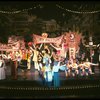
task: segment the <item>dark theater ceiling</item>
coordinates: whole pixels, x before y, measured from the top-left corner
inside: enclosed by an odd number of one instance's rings
[[[6,17],[10,15],[14,15],[18,11],[22,12],[26,10],[27,11],[29,15],[35,15],[39,18],[43,19],[44,20],[49,20],[54,19],[62,27],[66,25],[69,29],[73,27],[74,26],[78,27],[79,30],[85,34],[93,34],[95,38],[95,40],[99,40],[96,42],[98,43],[100,39],[100,34],[99,36],[100,30],[100,2],[98,1],[0,1],[0,18],[4,20],[2,22],[0,19],[0,28],[1,34],[0,32],[0,37],[2,36],[1,33],[2,33],[5,32],[5,37],[7,37],[7,36],[9,32],[6,32],[5,31],[5,28],[7,28],[3,25],[1,24],[5,22],[5,24],[7,27],[8,28],[6,19],[3,19]],[[2,17],[3,15],[4,17],[4,18]],[[76,29],[77,31],[77,28]]]

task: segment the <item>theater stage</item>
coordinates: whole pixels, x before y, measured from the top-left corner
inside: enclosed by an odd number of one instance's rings
[[[0,80],[0,98],[26,98],[30,99],[35,98],[100,98],[100,94],[99,96],[100,90],[100,74],[94,74],[90,76],[86,77],[72,77],[66,78],[65,73],[62,71],[59,72],[60,76],[60,83],[61,83],[59,88],[54,88],[52,83],[51,87],[46,87],[48,86],[44,85],[42,80],[40,76],[37,71],[29,70],[27,72],[25,77],[22,70],[18,70],[18,75],[17,79],[12,79],[11,75],[10,74],[10,70],[7,74],[7,78],[4,80]]]

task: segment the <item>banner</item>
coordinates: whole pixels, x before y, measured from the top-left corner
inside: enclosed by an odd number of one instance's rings
[[[54,38],[45,38],[41,36],[33,34],[33,40],[34,44],[47,43],[52,43],[61,44],[61,43],[63,36],[64,35]]]
[[[71,48],[75,47],[77,50],[79,47],[79,45],[82,38],[82,33],[78,34],[80,33],[74,32],[68,32],[70,33],[66,33],[66,35],[64,37],[66,41],[66,45],[67,43],[70,49],[71,46]]]
[[[25,48],[25,44],[24,39],[22,36],[14,36],[14,35],[8,38],[8,46],[9,46],[14,50],[24,49]]]
[[[65,41],[66,39],[66,44],[68,44],[69,50],[69,57],[71,60],[71,58],[75,59],[76,52],[79,48],[80,41],[81,41],[82,36],[81,32],[79,35],[77,32],[68,32],[70,33],[66,33],[64,37]]]
[[[0,51],[5,51],[9,49],[12,49],[6,44],[0,43]]]
[[[22,36],[13,36],[15,35],[11,36],[8,38],[8,44],[4,44],[0,43],[0,51],[15,51],[20,49],[24,49],[25,48],[25,44],[24,39]]]

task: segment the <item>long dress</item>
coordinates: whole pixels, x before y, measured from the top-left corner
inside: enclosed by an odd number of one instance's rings
[[[52,80],[52,73],[50,65],[51,61],[51,60],[48,54],[46,54],[43,58],[43,62],[45,65],[45,79],[46,85],[51,86]]]
[[[66,67],[66,64],[62,65],[61,66],[59,61],[54,61],[54,65],[52,70],[53,78],[54,87],[60,87],[60,79],[59,70],[65,71]]]
[[[36,68],[39,72],[40,68],[39,70],[38,58],[39,52],[36,50],[32,50],[34,51],[34,55],[32,61],[33,59],[35,70]]]
[[[53,77],[54,87],[59,87],[60,85],[59,70],[60,62],[56,61],[54,61],[53,72]]]
[[[6,78],[5,69],[5,64],[4,60],[0,60],[0,80],[2,80]]]

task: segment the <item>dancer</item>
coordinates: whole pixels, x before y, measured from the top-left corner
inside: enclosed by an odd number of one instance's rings
[[[39,48],[38,45],[34,45],[33,43],[33,47],[31,46],[29,46],[30,48],[33,52],[33,57],[32,62],[33,60],[35,69],[39,71],[40,70],[38,62],[39,51],[41,48],[43,44],[39,45],[41,46]]]
[[[72,76],[71,75],[72,66],[72,62],[73,61],[69,60],[66,65],[66,70],[65,71],[66,77]]]
[[[47,85],[50,86],[51,86],[52,78],[51,65],[51,57],[48,53],[48,50],[46,48],[43,52],[42,50],[43,56],[43,63],[45,66],[45,77],[46,75],[45,80]]]
[[[72,76],[78,75],[79,71],[78,73],[78,66],[76,62],[76,59],[73,60],[72,69]]]
[[[6,70],[5,62],[2,57],[1,55],[0,58],[0,80],[6,79],[6,75],[5,68]]]
[[[67,50],[65,46],[65,43],[62,43],[61,46],[58,44],[57,43],[55,47],[53,44],[50,44],[51,46],[57,50],[57,54],[62,57],[66,58]]]
[[[64,70],[65,72],[66,67],[66,63],[65,65],[61,65],[60,67],[60,63],[61,63],[57,55],[52,56],[54,57],[54,64],[52,70],[53,75],[53,79],[54,87],[59,87],[60,85],[59,71],[60,70]]]
[[[79,74],[80,76],[84,76],[84,62],[83,59],[80,63],[79,65],[78,63],[78,68]]]
[[[34,47],[35,48],[30,47],[30,48],[33,52],[34,53],[32,61],[34,62],[34,68],[39,71],[40,69],[39,70],[38,58],[39,53],[38,48],[38,46]]]
[[[91,65],[95,66],[99,66],[98,62],[97,64],[89,62],[89,60],[87,58],[85,63],[84,61],[84,67],[86,75],[87,77],[89,74],[93,74],[91,67]]]
[[[31,50],[29,48],[27,51],[27,65],[29,71],[31,67]]]

